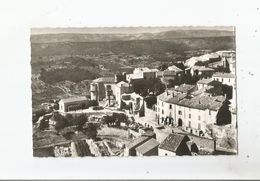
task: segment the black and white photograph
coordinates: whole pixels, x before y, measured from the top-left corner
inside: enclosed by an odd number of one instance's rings
[[[69,180],[187,180],[260,179],[260,122],[259,79],[260,55],[259,51],[260,33],[260,1],[256,0],[241,1],[229,0],[210,1],[206,0],[94,0],[46,0],[42,1],[28,0],[3,0],[0,7],[0,45],[1,49],[0,68],[0,101],[1,122],[0,141],[0,179],[29,180]]]
[[[236,34],[234,26],[173,26],[171,27],[113,27],[58,28],[32,28],[30,37],[31,49],[31,66],[33,157],[98,157],[159,156],[194,156],[217,155],[238,155],[238,131],[236,95],[236,47],[235,38]]]

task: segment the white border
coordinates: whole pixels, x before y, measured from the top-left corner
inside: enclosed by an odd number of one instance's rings
[[[259,52],[260,28],[260,1],[247,0],[243,2],[232,0],[228,1],[224,0],[213,1],[205,0],[184,0],[180,1],[170,0],[76,0],[72,1],[66,0],[46,0],[42,1],[30,0],[5,0],[0,7],[0,24],[1,22],[0,43],[1,50],[0,65],[1,69],[0,74],[1,87],[0,91],[1,101],[0,108],[1,112],[0,151],[0,178],[21,178],[25,179],[42,178],[102,178],[106,179],[113,178],[212,178],[231,178],[235,179],[248,178],[259,178],[260,129],[259,120],[260,115],[259,86],[259,67],[260,56]],[[67,159],[38,159],[32,157],[31,125],[30,54],[30,27],[61,27],[132,26],[176,26],[188,25],[213,25],[219,25],[236,26],[237,55],[238,105],[239,147],[239,156],[200,157],[148,158],[101,158]]]

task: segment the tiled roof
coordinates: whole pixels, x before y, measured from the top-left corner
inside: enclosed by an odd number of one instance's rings
[[[202,79],[197,82],[199,84],[208,84],[213,81],[211,80],[213,79]]]
[[[163,76],[175,76],[176,74],[176,72],[171,70],[167,70],[163,71],[162,75],[163,73]]]
[[[196,87],[196,85],[184,84],[182,84],[176,88],[173,89],[178,92],[186,93],[190,91]]]
[[[142,67],[140,68],[135,68],[134,71],[137,72],[156,72],[159,70],[157,69],[150,69],[146,67]]]
[[[227,78],[235,78],[235,75],[230,73],[217,72],[213,74],[212,77],[216,77]]]
[[[168,89],[168,93],[166,92],[163,93],[158,96],[158,99],[164,102],[175,104],[181,106],[198,109],[204,110],[206,109],[215,110],[217,111],[221,107],[223,103],[226,99],[224,96],[211,96],[207,94],[203,94],[202,92],[197,94],[189,94],[177,93],[173,91],[169,90]]]
[[[159,142],[157,141],[153,138],[149,140],[142,144],[136,148],[136,151],[142,154],[144,154],[148,152],[159,145]]]
[[[178,134],[171,134],[160,144],[159,148],[162,149],[174,152],[176,152],[176,151],[180,145],[183,140],[185,141],[185,142],[190,140],[186,135]]]
[[[185,97],[186,97],[186,95],[179,93],[174,93],[174,97],[173,94],[172,96],[173,92],[174,91],[168,90],[168,93],[166,92],[163,93],[158,96],[158,98],[162,101],[170,103],[174,103],[176,104],[182,99]]]
[[[59,100],[65,103],[72,102],[87,101],[88,99],[86,97],[82,96],[78,97],[72,97],[66,98]]]
[[[118,85],[116,86],[121,87],[129,87],[129,84],[123,81],[120,82],[116,84]]]
[[[214,69],[203,66],[194,66],[192,67],[191,68],[191,69],[201,71],[214,71]]]
[[[187,98],[185,98],[179,101],[177,104],[181,106],[188,107],[192,108],[206,110],[204,109],[216,110],[217,112],[222,105],[225,100],[225,98],[226,97],[222,96],[211,97],[207,95],[198,95],[200,96],[196,96],[189,99]]]
[[[76,151],[78,155],[78,156],[82,157],[85,156],[89,156],[91,155],[88,144],[87,145],[86,141],[82,140],[74,142],[71,143],[74,144]]]
[[[95,83],[115,83],[115,77],[101,77],[99,78],[98,78],[92,81]]]
[[[171,65],[173,66],[168,67],[168,70],[177,72],[181,72],[182,70],[176,66],[175,65]]]
[[[136,138],[128,144],[128,148],[130,149],[138,146],[151,138],[145,136],[141,136]]]
[[[129,74],[127,75],[131,78],[129,79],[143,79],[143,74],[141,73],[137,73],[133,74]]]
[[[214,151],[214,144],[215,144],[213,139],[211,138],[201,137],[196,135],[183,133],[180,133],[178,134],[187,135],[190,140],[197,145],[199,149],[207,150],[210,151]]]

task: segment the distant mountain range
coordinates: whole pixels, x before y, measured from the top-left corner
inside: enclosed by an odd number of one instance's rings
[[[222,30],[205,30],[193,29],[191,30],[175,30],[165,31],[154,33],[128,33],[130,34],[124,33],[103,33],[105,34],[99,33],[98,34],[92,33],[61,33],[57,34],[53,33],[49,34],[32,34],[31,37],[31,43],[47,43],[70,42],[91,42],[114,41],[118,41],[141,40],[169,40],[181,38],[193,38],[216,37],[231,37],[235,36],[235,35],[234,31]]]

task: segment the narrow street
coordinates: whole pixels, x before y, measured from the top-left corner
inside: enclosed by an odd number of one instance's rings
[[[176,127],[176,128],[165,125],[164,128],[161,129],[155,128],[159,126],[156,120],[155,119],[156,112],[149,109],[146,109],[146,113],[144,117],[140,117],[137,115],[134,116],[134,117],[131,115],[128,116],[132,116],[136,122],[137,122],[145,126],[145,122],[147,127],[148,124],[150,126],[148,127],[153,127],[155,134],[156,132],[156,137],[157,139],[160,143],[170,134],[174,132],[184,132],[181,129]]]

